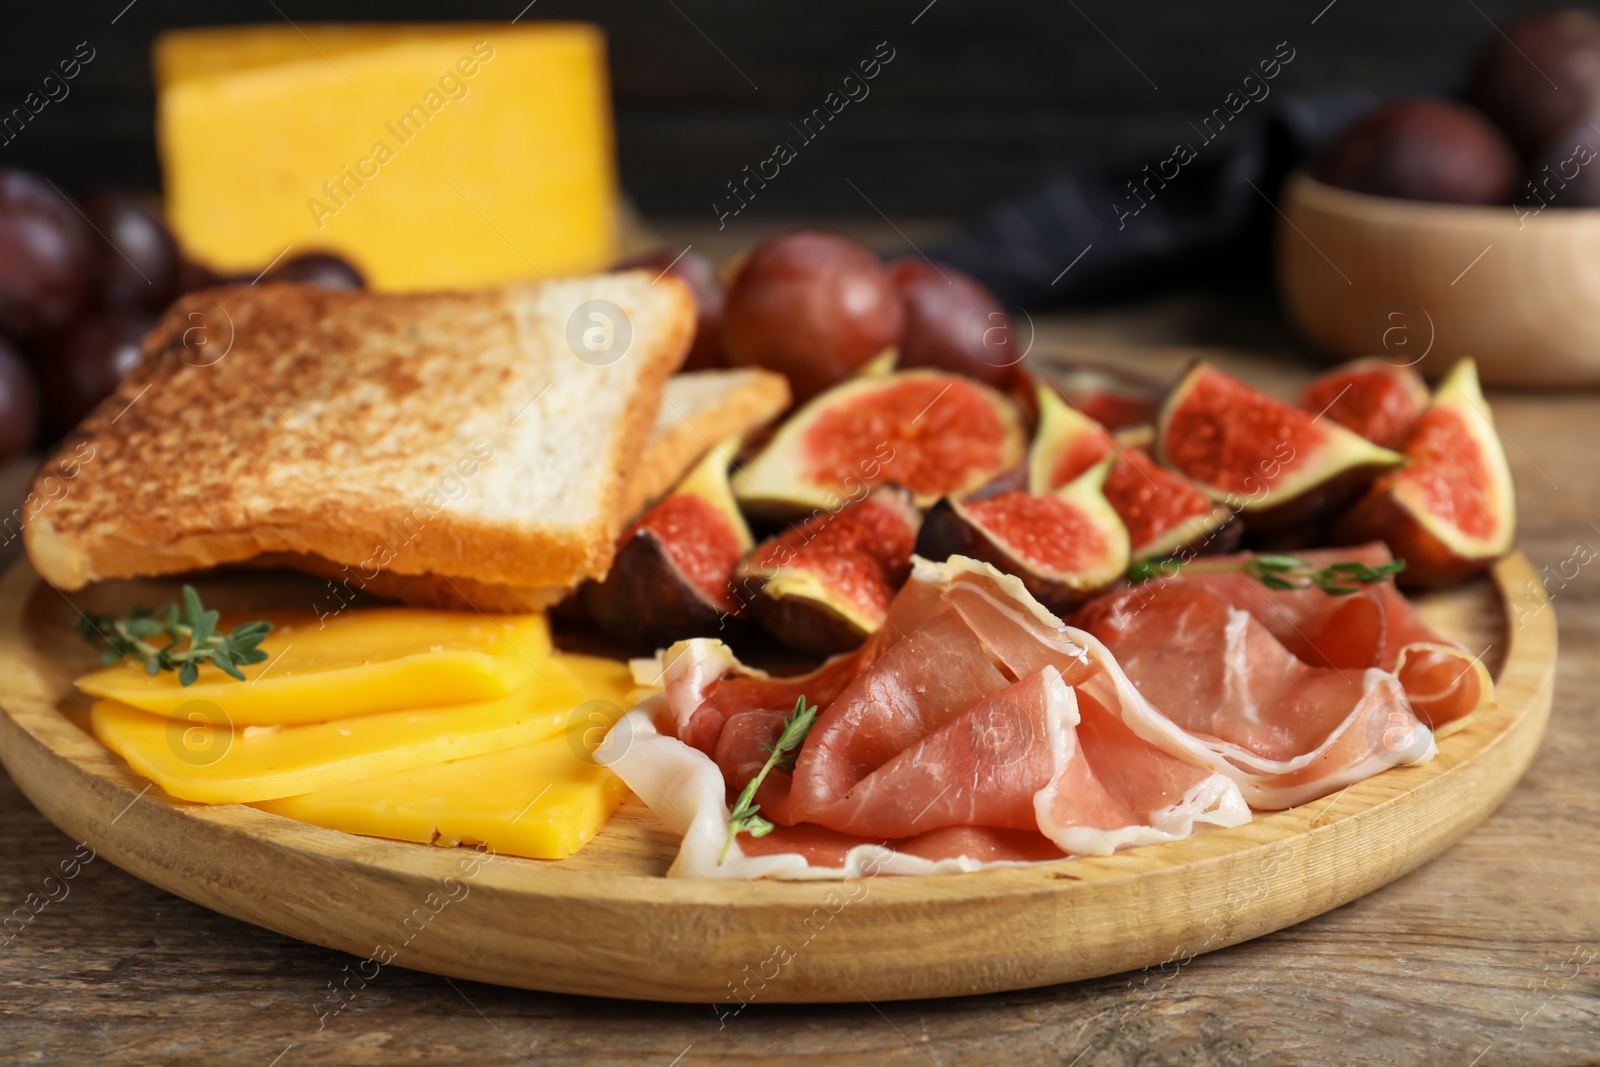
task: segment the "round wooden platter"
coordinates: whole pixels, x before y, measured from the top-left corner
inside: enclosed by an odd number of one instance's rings
[[[83,729],[85,707],[69,680],[92,664],[92,653],[71,630],[78,611],[163,601],[175,585],[107,584],[67,597],[41,583],[25,562],[0,581],[0,755],[19,787],[59,829],[145,881],[227,915],[380,963],[531,989],[654,1000],[709,1002],[728,1012],[747,1002],[816,1002],[938,997],[1034,987],[1180,960],[1286,927],[1366,894],[1424,863],[1489,815],[1529,766],[1549,719],[1556,648],[1554,614],[1528,561],[1519,554],[1498,564],[1491,577],[1423,600],[1429,622],[1483,654],[1498,680],[1498,701],[1439,744],[1439,757],[1422,766],[1394,769],[1298,809],[1261,815],[1242,827],[1109,856],[950,876],[875,878],[842,883],[710,882],[663,878],[678,843],[639,803],[630,800],[580,854],[555,863],[354,836],[309,826],[245,806],[207,806],[177,801],[134,774]],[[207,604],[245,609],[284,602],[293,583],[282,575],[234,576],[200,584]]]

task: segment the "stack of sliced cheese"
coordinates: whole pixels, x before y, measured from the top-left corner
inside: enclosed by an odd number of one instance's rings
[[[95,737],[175,798],[212,804],[241,803],[335,830],[444,845],[487,844],[498,852],[542,859],[564,858],[588,841],[619,804],[627,789],[589,756],[606,730],[639,696],[623,662],[554,651],[543,615],[489,616],[397,608],[353,611],[320,622],[311,614],[267,616],[275,628],[262,646],[270,658],[247,669],[243,684],[211,670],[187,688],[171,672],[151,677],[127,661],[84,676],[76,684],[94,698],[91,724]]]

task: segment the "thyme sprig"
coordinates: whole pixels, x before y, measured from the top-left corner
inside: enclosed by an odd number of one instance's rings
[[[761,770],[744,788],[730,812],[730,830],[718,860],[719,865],[724,861],[738,834],[742,832],[758,838],[773,832],[774,824],[759,814],[760,806],[754,802],[755,795],[769,772],[778,767],[789,771],[794,768],[798,752],[814,723],[818,712],[818,705],[808,705],[803,694],[798,700],[794,711],[785,718],[783,729],[774,744],[764,746],[769,755]]]
[[[78,631],[92,646],[106,645],[99,662],[105,667],[125,658],[141,663],[146,673],[153,676],[164,670],[176,670],[182,687],[196,682],[200,665],[209,662],[236,680],[246,680],[241,667],[265,661],[269,654],[257,647],[273,628],[270,621],[249,621],[224,634],[216,632],[220,612],[205,609],[196,590],[187,584],[182,587],[182,601],[158,610],[137,606],[122,617],[108,614],[84,614],[77,626]],[[165,637],[165,645],[155,643]]]
[[[1157,578],[1171,577],[1183,572],[1241,572],[1274,590],[1295,590],[1315,587],[1330,595],[1340,596],[1357,593],[1360,586],[1380,582],[1404,570],[1407,561],[1398,559],[1374,567],[1358,561],[1342,561],[1317,569],[1298,557],[1282,554],[1264,554],[1233,562],[1186,561],[1175,558],[1136,561],[1129,569],[1127,576],[1130,583],[1136,584]]]

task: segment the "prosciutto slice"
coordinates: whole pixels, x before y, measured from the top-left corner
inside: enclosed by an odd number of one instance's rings
[[[1134,587],[1100,598],[1079,613],[1078,622],[1105,642],[1139,692],[1173,730],[1162,729],[1163,742],[1200,754],[1239,785],[1252,808],[1278,809],[1305,803],[1393,766],[1427,761],[1437,752],[1431,731],[1417,717],[1397,676],[1374,667],[1354,670],[1312,666],[1296,657],[1254,616],[1237,608],[1204,584],[1172,580],[1149,587]]]
[[[1442,736],[1459,728],[1468,714],[1493,702],[1493,683],[1479,656],[1435,633],[1390,580],[1361,587],[1354,594],[1331,596],[1318,589],[1273,590],[1241,572],[1186,571],[1174,581],[1209,587],[1236,609],[1249,613],[1295,656],[1307,664],[1349,671],[1377,668],[1397,675],[1418,718]],[[1341,561],[1358,561],[1376,567],[1394,558],[1381,541],[1360,546],[1306,551],[1297,555],[1317,569]],[[1247,557],[1230,556],[1204,560],[1208,563],[1231,563]]]
[[[1265,626],[1202,585],[1179,579],[1127,588],[1100,598],[1078,613],[1079,630],[1066,627],[1020,590],[1020,582],[970,562],[951,560],[945,600],[967,620],[1006,670],[1018,676],[1054,664],[1077,692],[1081,707],[1090,700],[1115,713],[1131,733],[1179,760],[1210,769],[1233,780],[1252,807],[1273,810],[1304,803],[1393,766],[1427,761],[1437,752],[1430,729],[1418,719],[1398,678],[1375,667],[1350,671],[1310,666],[1288,652]]]
[[[1251,817],[1237,785],[1205,759],[1153,743],[1127,724],[1153,715],[1102,644],[1044,611],[1020,585],[984,564],[957,558],[941,566],[918,560],[913,577],[891,607],[889,624],[855,657],[840,657],[802,679],[777,679],[743,668],[721,642],[699,639],[677,644],[665,655],[665,693],[623,717],[597,755],[684,839],[671,874],[704,877],[836,877],[873,873],[936,873],[1086,854],[1186,837],[1201,825],[1237,826]],[[739,837],[720,861],[728,835],[728,802],[757,772],[801,693],[823,708],[791,772],[771,771],[755,799],[778,828],[766,838]]]
[[[1039,605],[1017,580],[977,561],[956,557],[941,565],[916,559],[911,580],[890,607],[888,622],[865,647],[798,678],[776,678],[744,667],[720,641],[681,641],[664,655],[665,692],[622,718],[597,754],[684,839],[671,873],[682,876],[816,878],[880,873],[944,873],[1126,848],[1186,837],[1202,826],[1239,826],[1257,809],[1297,806],[1393,766],[1432,759],[1437,746],[1401,676],[1437,648],[1451,679],[1460,680],[1465,651],[1436,637],[1399,595],[1378,586],[1351,597],[1293,593],[1265,599],[1227,575],[1172,579],[1124,589],[1091,603],[1071,627]],[[758,773],[800,695],[822,708],[791,769],[770,771],[755,799],[776,830],[762,839],[740,835],[728,850],[729,802]]]

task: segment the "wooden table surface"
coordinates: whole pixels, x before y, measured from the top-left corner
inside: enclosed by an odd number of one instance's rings
[[[1538,568],[1548,566],[1563,644],[1552,720],[1544,747],[1524,781],[1490,819],[1440,858],[1364,899],[1280,933],[1182,963],[1070,985],[946,1001],[795,1007],[757,1003],[722,1024],[711,1005],[660,1005],[528,993],[389,968],[324,1021],[315,1007],[358,961],[220,916],[144,884],[100,859],[85,863],[69,882],[44,882],[76,849],[0,774],[0,914],[48,888],[53,899],[19,931],[0,933],[0,1062],[241,1065],[261,1067],[325,1064],[695,1064],[751,1061],[936,1065],[1044,1062],[1064,1065],[1179,1064],[1600,1064],[1600,608],[1600,562],[1600,517],[1600,393],[1493,395],[1521,499],[1521,546]],[[1194,355],[1196,339],[1231,343],[1205,353],[1227,366],[1286,384],[1312,368],[1261,307],[1240,310],[1197,299],[1166,299],[1152,304],[1041,321],[1034,358],[1060,354],[1128,362],[1169,373]],[[907,966],[916,966],[916,945],[906,945]]]

